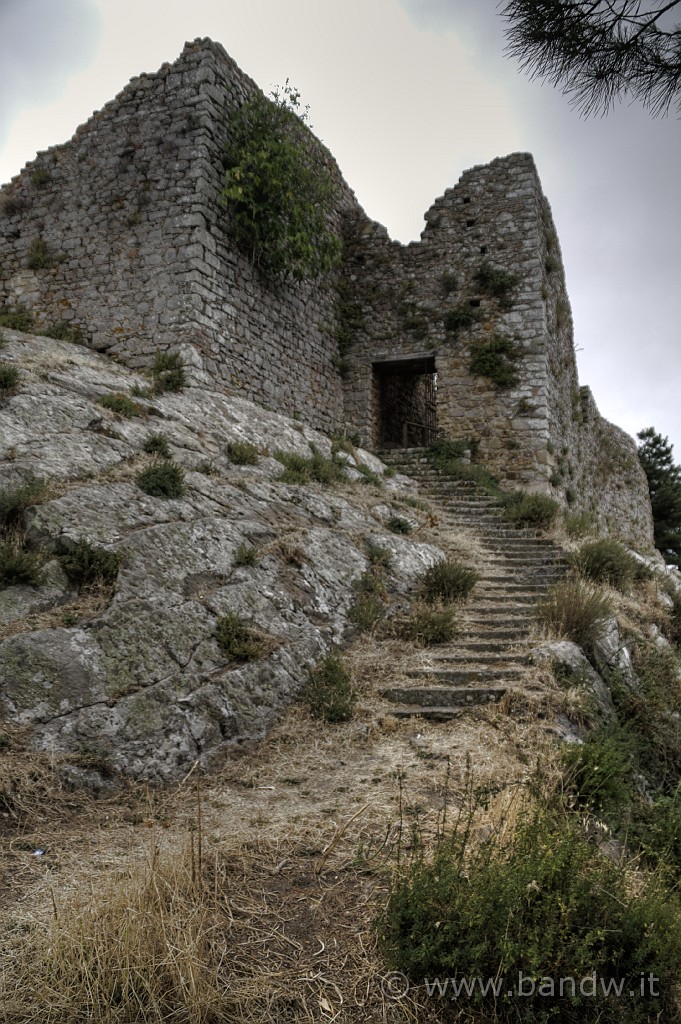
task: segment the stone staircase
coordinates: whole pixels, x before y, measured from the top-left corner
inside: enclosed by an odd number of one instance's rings
[[[420,493],[436,506],[441,527],[450,531],[470,530],[488,554],[483,567],[475,566],[481,577],[463,609],[461,637],[449,644],[430,649],[406,674],[413,684],[385,688],[381,694],[395,705],[392,714],[402,718],[419,716],[441,722],[458,717],[466,707],[499,701],[510,691],[522,689],[528,664],[527,641],[537,600],[565,575],[566,565],[562,549],[533,530],[513,527],[491,497],[474,482],[449,477],[435,469],[426,458],[426,449],[391,449],[378,453],[385,463],[418,481]]]

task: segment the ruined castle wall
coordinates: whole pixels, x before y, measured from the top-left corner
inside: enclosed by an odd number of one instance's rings
[[[390,242],[382,228],[365,221],[357,224],[348,267],[348,290],[357,285],[362,308],[349,311],[355,330],[348,357],[346,388],[348,414],[367,438],[377,441],[375,414],[368,400],[372,363],[410,354],[433,355],[437,373],[438,426],[443,437],[475,440],[479,445],[479,458],[506,483],[548,490],[549,382],[545,303],[542,294],[543,269],[540,257],[541,189],[531,156],[515,154],[469,171],[429,209],[421,241],[405,246]],[[511,387],[499,387],[488,377],[470,371],[474,349],[501,337],[513,345],[516,357],[509,361],[518,381]],[[514,276],[516,284],[497,296],[477,277],[483,266]],[[463,312],[471,312],[476,319],[468,326],[451,327],[451,316]]]
[[[2,191],[0,202],[0,306],[29,308],[42,330],[63,321],[81,328],[89,344],[136,366],[150,362],[154,351],[183,343],[192,346],[209,378],[238,393],[324,429],[337,429],[342,417],[341,383],[332,363],[336,354],[334,281],[268,284],[230,244],[228,216],[219,200],[223,177],[222,159],[231,113],[257,88],[217,44],[202,39],[186,46],[179,60],[154,74],[142,74],[77,131],[72,141],[44,152]],[[342,209],[355,202],[329,154],[311,137],[311,152],[338,183],[338,226]]]

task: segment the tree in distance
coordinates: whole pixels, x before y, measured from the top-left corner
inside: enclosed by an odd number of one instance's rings
[[[666,437],[662,437],[652,426],[639,432],[637,436],[641,442],[638,447],[639,458],[647,477],[653,513],[655,545],[662,554],[666,561],[681,568],[681,468],[673,463],[673,447]]]

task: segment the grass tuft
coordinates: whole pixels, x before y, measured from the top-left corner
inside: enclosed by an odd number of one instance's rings
[[[447,560],[443,560],[428,568],[422,576],[420,582],[420,590],[423,600],[430,605],[439,601],[450,603],[463,600],[469,595],[479,578],[475,570],[460,565]]]
[[[137,477],[137,484],[145,492],[153,496],[171,499],[181,497],[187,492],[182,468],[169,462],[165,462],[159,465],[152,466],[142,471]]]
[[[301,698],[314,718],[331,723],[345,722],[351,719],[357,696],[352,684],[351,674],[337,652],[331,652],[310,672],[308,681],[301,693]]]

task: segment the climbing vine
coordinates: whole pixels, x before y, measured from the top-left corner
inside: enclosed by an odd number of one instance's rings
[[[334,267],[340,260],[342,248],[341,240],[328,224],[336,196],[336,188],[330,174],[313,152],[313,139],[306,125],[307,109],[300,111],[299,94],[287,81],[282,90],[275,90],[270,101],[260,92],[241,106],[231,120],[231,140],[226,149],[226,170],[222,200],[229,210],[231,234],[238,248],[268,277],[314,278]]]

